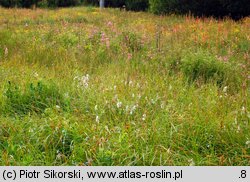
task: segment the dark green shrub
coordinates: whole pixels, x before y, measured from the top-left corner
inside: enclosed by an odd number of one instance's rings
[[[236,68],[229,63],[225,63],[221,61],[220,61],[215,57],[214,56],[209,54],[210,53],[202,52],[202,51],[194,54],[192,53],[187,55],[181,60],[180,65],[180,69],[187,78],[190,83],[197,81],[201,81],[204,83],[210,82],[210,81],[214,82],[220,87],[224,86],[228,86],[233,89],[238,89],[238,88],[240,81],[240,75]]]
[[[20,3],[21,7],[29,8],[33,5],[38,3],[38,0],[20,0]]]
[[[96,5],[96,7],[99,3],[99,0],[82,0],[82,3],[85,5]]]
[[[156,14],[166,14],[170,13],[175,12],[178,2],[178,0],[149,0],[150,10],[152,12]]]
[[[16,85],[10,82],[9,82],[7,86],[7,89],[5,93],[6,99],[5,103],[5,107],[6,113],[8,113],[20,115],[24,115],[28,113],[42,113],[47,108],[53,107],[57,105],[63,109],[67,109],[69,106],[69,101],[66,100],[59,91],[55,84],[47,85],[39,81],[36,85],[32,83],[26,86],[27,87],[23,90],[22,90]]]
[[[80,4],[80,0],[59,0],[58,2],[58,6],[61,7],[75,6]]]
[[[20,6],[21,0],[0,0],[0,5],[4,7],[16,7]]]
[[[6,7],[21,7],[30,8],[31,6],[36,4],[42,0],[0,0],[0,5]]]
[[[57,7],[59,2],[59,0],[47,0],[47,3],[49,7]]]
[[[148,9],[148,0],[126,0],[125,3],[126,7],[128,10],[139,11],[143,10],[143,11]]]
[[[125,5],[125,0],[105,0],[105,6],[108,7],[123,7],[121,6]]]

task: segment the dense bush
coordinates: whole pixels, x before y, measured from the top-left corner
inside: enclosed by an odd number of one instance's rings
[[[81,3],[81,0],[0,0],[0,5],[4,6],[5,7],[24,7],[28,8],[32,6],[33,5],[37,5],[42,7],[46,6],[53,7],[62,7],[73,6],[77,5]]]
[[[130,10],[138,11],[143,10],[147,10],[148,8],[148,0],[126,0],[125,3],[127,9]]]
[[[170,13],[176,11],[177,3],[178,5],[178,0],[167,0],[169,1],[163,0],[149,0],[150,8],[151,11],[156,14],[163,14]]]
[[[158,14],[179,13],[185,14],[190,12],[194,15],[199,16],[213,16],[217,17],[230,16],[236,19],[240,18],[241,17],[248,16],[250,13],[250,5],[247,0],[235,0],[237,1],[229,0],[208,0],[210,1],[204,0],[149,0],[150,8],[150,10],[154,13]]]
[[[6,7],[24,7],[28,8],[35,4],[39,3],[39,2],[43,0],[0,0],[0,5]]]

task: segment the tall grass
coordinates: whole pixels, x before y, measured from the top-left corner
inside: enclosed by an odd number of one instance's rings
[[[189,16],[183,17],[174,15],[162,17],[140,12],[136,13],[107,9],[101,11],[96,8],[86,8],[82,7],[54,10],[0,9],[0,155],[0,165],[249,165],[250,146],[249,117],[249,25],[250,21],[248,17],[241,22],[235,22],[231,20],[197,19]]]

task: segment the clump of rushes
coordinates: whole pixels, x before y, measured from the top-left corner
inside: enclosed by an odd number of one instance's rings
[[[236,90],[238,90],[240,86],[240,73],[237,71],[236,66],[234,66],[227,62],[223,62],[219,60],[214,56],[208,53],[203,51],[198,51],[200,52],[186,54],[181,60],[180,63],[180,69],[187,78],[190,84],[194,82],[199,83],[203,83],[214,82],[219,87],[229,86],[229,88]]]
[[[59,108],[65,109],[69,108],[69,100],[66,100],[60,92],[56,85],[51,83],[52,84],[46,84],[42,82],[38,82],[37,84],[31,83],[26,85],[25,89],[22,90],[18,85],[10,82],[8,82],[5,94],[5,111],[7,114],[16,115],[25,115],[29,113],[39,113],[37,114],[43,113],[46,108],[56,107]]]

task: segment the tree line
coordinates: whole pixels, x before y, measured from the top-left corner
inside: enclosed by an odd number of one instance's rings
[[[186,14],[190,13],[196,16],[209,16],[220,17],[229,16],[236,19],[250,15],[250,5],[249,0],[105,0],[105,7],[121,7],[125,5],[127,10],[142,11],[150,11],[156,14],[173,14],[171,13],[180,14]],[[6,7],[23,7],[28,8],[34,5],[38,7],[64,7],[82,5],[93,5],[98,6],[100,0],[0,0],[0,5]]]

